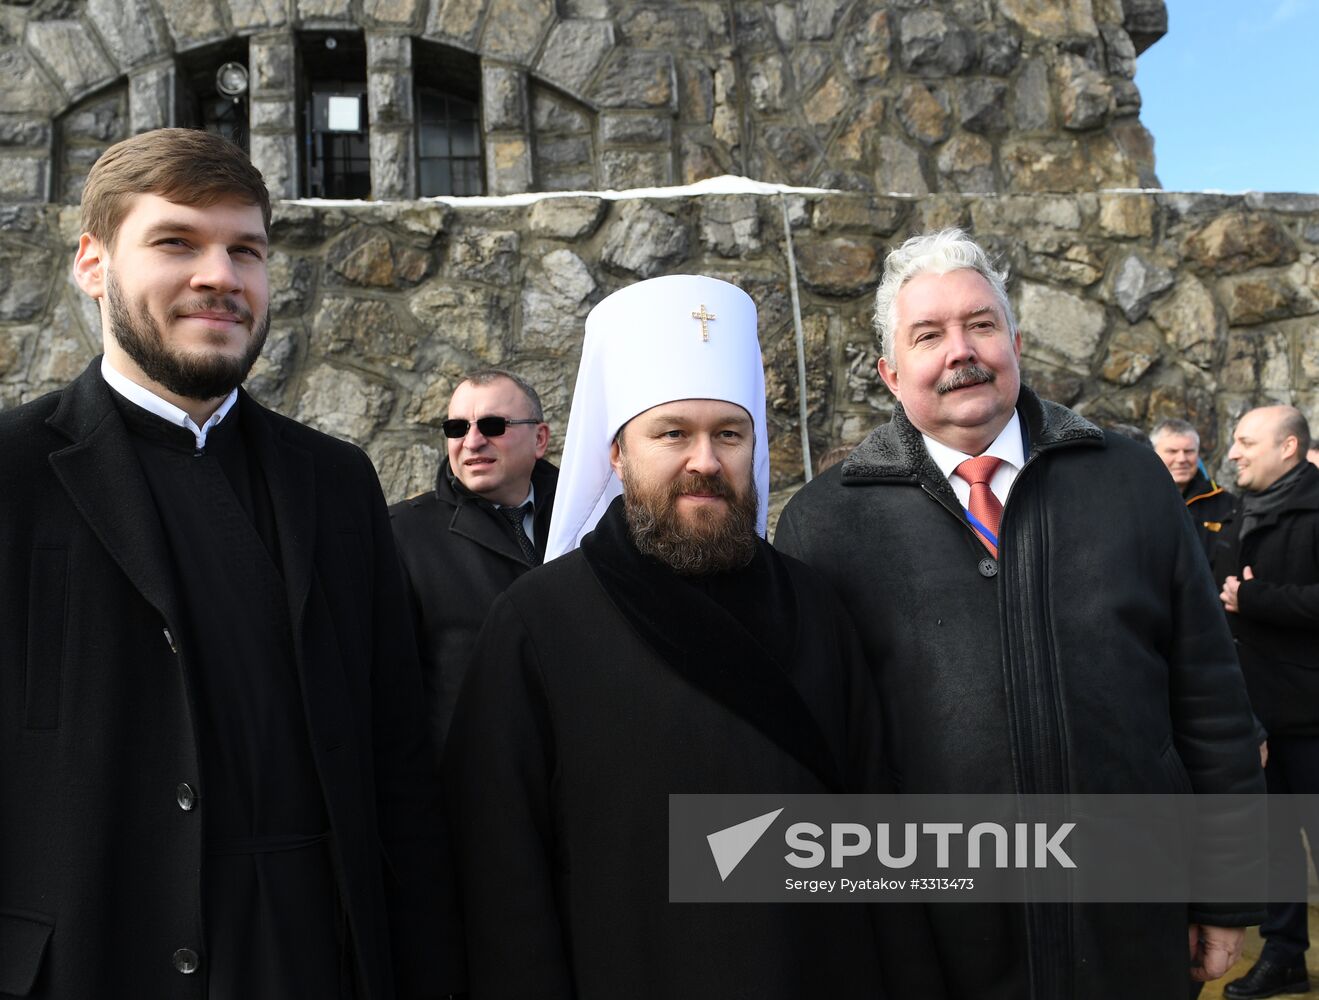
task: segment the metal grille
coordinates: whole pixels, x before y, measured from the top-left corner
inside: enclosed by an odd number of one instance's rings
[[[475,102],[434,88],[420,86],[417,90],[418,170],[419,192],[421,196],[451,195],[463,196],[484,194],[478,107]]]
[[[370,159],[364,86],[358,82],[317,80],[312,83],[309,114],[312,125],[304,137],[306,143],[307,191],[310,196],[339,199],[362,199],[370,196]],[[355,132],[332,129],[329,111],[331,97],[357,98],[359,102],[358,128]]]

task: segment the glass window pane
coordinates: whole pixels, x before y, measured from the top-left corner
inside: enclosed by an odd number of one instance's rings
[[[452,155],[457,156],[475,156],[478,152],[478,140],[476,122],[453,122],[451,125]]]
[[[480,157],[481,147],[479,108],[476,102],[432,87],[417,87],[417,132],[419,192],[422,196],[451,195],[480,195],[483,190],[483,170]]]
[[[484,192],[483,177],[483,165],[479,158],[462,161],[465,176],[463,194],[470,195],[480,195]]]
[[[452,160],[452,194],[462,196],[471,194],[469,188],[467,168],[469,160]]]
[[[450,161],[443,159],[421,160],[420,167],[420,194],[424,197],[453,194],[450,171]]]
[[[449,97],[449,113],[451,118],[458,120],[475,121],[477,117],[476,103],[457,97]]]
[[[443,100],[437,92],[424,88],[418,88],[417,95],[418,121],[433,122],[440,120],[443,116]]]
[[[420,156],[425,157],[437,157],[448,156],[450,152],[448,130],[444,124],[424,122],[419,125],[419,140]]]

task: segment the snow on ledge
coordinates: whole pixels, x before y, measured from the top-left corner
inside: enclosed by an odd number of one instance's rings
[[[813,195],[847,193],[835,189],[793,186],[764,182],[744,177],[725,175],[679,186],[636,188],[627,190],[528,192],[497,196],[439,196],[416,199],[417,202],[442,204],[460,207],[513,207],[530,205],[543,200],[580,197],[593,197],[605,200],[663,199],[693,196],[736,194],[756,194],[760,195],[785,194]],[[284,203],[321,207],[343,207],[373,206],[392,203],[387,201],[343,200],[299,198],[289,199]],[[915,197],[908,194],[897,197]]]
[[[589,197],[610,201],[649,199],[669,199],[694,196],[741,194],[766,195],[820,195],[865,193],[828,188],[802,187],[766,182],[740,176],[724,175],[684,185],[613,190],[594,190],[527,192],[498,196],[436,196],[427,198],[386,200],[297,198],[285,199],[281,203],[313,207],[346,209],[429,203],[471,208],[528,206],[544,200]],[[1279,192],[1176,191],[1160,188],[1115,187],[1099,189],[1100,194],[1163,196],[1170,195],[1194,196],[1199,195],[1240,197],[1244,196],[1259,199],[1289,198],[1316,199],[1319,195]],[[1059,198],[1080,196],[1083,192],[984,192],[965,194],[967,198],[991,199],[1013,197]],[[918,201],[927,196],[901,192],[874,192],[876,196]]]

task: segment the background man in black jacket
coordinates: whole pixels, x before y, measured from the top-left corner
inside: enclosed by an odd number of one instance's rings
[[[812,481],[785,507],[775,543],[820,571],[837,588],[859,629],[878,686],[884,715],[885,757],[901,793],[1109,793],[1252,792],[1262,786],[1248,701],[1205,558],[1168,474],[1147,446],[1102,430],[1059,404],[1040,399],[1019,382],[1020,339],[1001,274],[960,230],[913,238],[889,256],[876,298],[876,324],[883,342],[879,371],[898,401],[891,422],[876,429],[843,463]],[[925,907],[932,943],[900,941],[883,956],[891,996],[979,998],[1166,998],[1186,995],[1190,962],[1200,980],[1221,976],[1234,961],[1253,911],[1213,905],[1001,905],[942,903]]]
[[[1181,493],[1192,518],[1199,539],[1207,554],[1212,551],[1215,539],[1235,505],[1235,498],[1207,475],[1201,462],[1199,433],[1193,425],[1184,420],[1170,418],[1157,423],[1150,432],[1149,439],[1156,453],[1164,463]]]
[[[495,598],[522,574],[543,561],[558,476],[557,468],[544,459],[550,433],[536,389],[518,375],[499,369],[486,369],[469,374],[454,390],[443,426],[448,452],[440,465],[434,490],[392,506],[390,513],[415,626],[437,760],[441,754],[460,686],[467,671],[475,639]]]
[[[0,761],[0,994],[33,997],[207,997],[213,1000],[432,997],[457,986],[440,917],[441,828],[420,705],[420,679],[383,498],[370,462],[360,450],[267,411],[238,388],[258,354],[268,325],[267,244],[271,209],[262,177],[239,147],[207,132],[170,129],[135,136],[106,150],[87,177],[74,278],[100,305],[105,353],[68,387],[0,416]]]
[[[1237,484],[1243,491],[1239,508],[1227,523],[1211,556],[1254,710],[1267,732],[1269,752],[1265,773],[1269,793],[1319,793],[1319,469],[1305,460],[1311,434],[1302,413],[1290,406],[1269,406],[1248,411],[1237,424],[1229,457],[1237,465]],[[1225,996],[1238,1000],[1309,990],[1304,954],[1308,948],[1305,853],[1295,826],[1271,830],[1270,849],[1274,870],[1291,876],[1291,901],[1272,903],[1260,932],[1267,942],[1259,960],[1245,977],[1226,985]],[[1295,817],[1313,844],[1319,843],[1319,817],[1306,810]]]

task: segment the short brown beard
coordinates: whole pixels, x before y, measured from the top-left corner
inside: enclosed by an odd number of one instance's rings
[[[165,345],[163,332],[144,304],[140,304],[136,313],[132,311],[112,271],[107,275],[106,292],[111,331],[118,344],[148,378],[180,397],[202,401],[224,397],[243,382],[261,353],[270,325],[269,311],[252,327],[248,343],[240,357],[214,356],[192,356],[172,351]],[[234,297],[207,295],[187,304],[186,311],[222,308],[236,315],[244,322],[252,324],[252,314]],[[168,318],[173,321],[180,310],[176,307]]]
[[[737,491],[721,476],[687,476],[658,490],[646,491],[636,485],[637,479],[623,456],[625,515],[633,542],[641,553],[656,559],[680,575],[706,575],[736,570],[748,565],[756,553],[758,501],[753,478],[749,478],[743,490]],[[727,503],[725,510],[699,510],[693,523],[684,522],[677,512],[678,497],[690,493],[712,494],[723,497]]]

